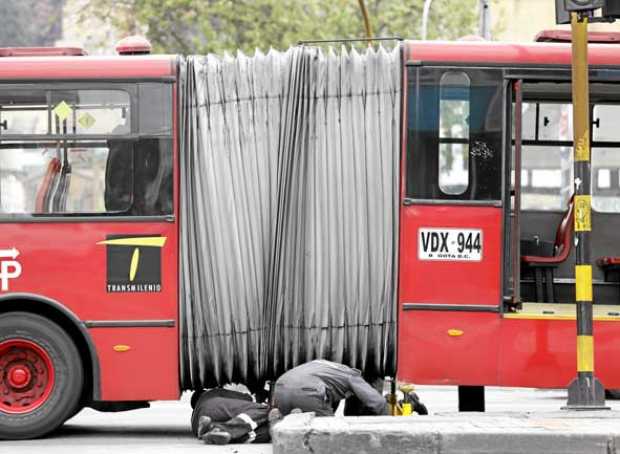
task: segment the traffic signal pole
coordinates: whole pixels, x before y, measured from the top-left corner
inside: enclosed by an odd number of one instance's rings
[[[577,376],[571,383],[568,390],[568,400],[566,409],[581,410],[607,409],[603,387],[594,374],[593,304],[592,268],[590,240],[591,230],[591,184],[589,96],[588,47],[588,12],[579,13],[571,12],[572,43],[572,86],[574,145],[574,223],[576,254],[575,279],[576,293],[577,347]]]

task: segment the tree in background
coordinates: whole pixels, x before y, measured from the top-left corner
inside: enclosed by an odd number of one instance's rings
[[[57,40],[61,38],[62,30],[62,10],[64,0],[22,0],[16,1],[0,0],[0,47],[29,46],[53,46]]]
[[[357,0],[88,0],[81,12],[82,17],[96,17],[125,34],[146,34],[157,52],[188,54],[217,53],[239,49],[252,53],[256,48],[265,49],[271,47],[284,49],[300,40],[360,37],[365,36],[364,22]],[[365,0],[374,36],[400,36],[404,38],[419,38],[420,34],[423,0]],[[478,24],[478,0],[434,0],[429,20],[428,39],[456,39],[462,36],[476,33]]]

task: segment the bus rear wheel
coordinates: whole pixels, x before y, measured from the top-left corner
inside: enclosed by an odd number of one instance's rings
[[[54,430],[63,423],[79,403],[83,385],[83,369],[78,351],[71,339],[60,327],[44,317],[24,312],[13,312],[0,315],[0,439],[22,439],[39,437]]]

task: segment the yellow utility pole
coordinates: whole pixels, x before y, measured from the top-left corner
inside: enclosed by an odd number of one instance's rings
[[[594,374],[593,307],[592,268],[590,237],[592,228],[591,221],[591,185],[589,94],[588,45],[588,24],[590,11],[584,12],[571,12],[572,46],[572,86],[574,145],[574,224],[576,251],[575,282],[576,290],[577,348],[577,376],[569,386],[567,409],[605,409],[604,389]]]
[[[365,2],[364,0],[358,0],[359,6],[363,17],[366,35],[367,38],[373,38],[373,37],[369,16],[368,11],[366,7]]]

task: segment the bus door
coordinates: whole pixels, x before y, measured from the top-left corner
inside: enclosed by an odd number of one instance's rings
[[[575,252],[573,230],[574,203],[573,140],[570,71],[566,69],[520,69],[506,70],[507,77],[514,78],[514,148],[513,169],[515,194],[511,219],[513,257],[511,275],[515,283],[515,300],[519,303],[503,313],[499,381],[502,386],[566,387],[574,377],[576,368],[575,340]],[[589,255],[592,264],[593,306],[596,375],[606,387],[613,388],[620,386],[620,365],[608,359],[616,356],[620,338],[620,241],[620,131],[618,119],[620,112],[620,70],[593,68],[590,73],[590,102],[591,130],[590,135],[592,176],[589,183],[592,195],[592,240]]]
[[[502,305],[503,237],[506,164],[510,160],[504,158],[507,86],[500,68],[474,68],[418,65],[407,67],[406,128],[403,195],[401,202],[398,368],[399,378],[424,383],[479,385],[495,383],[497,374],[499,315]]]

